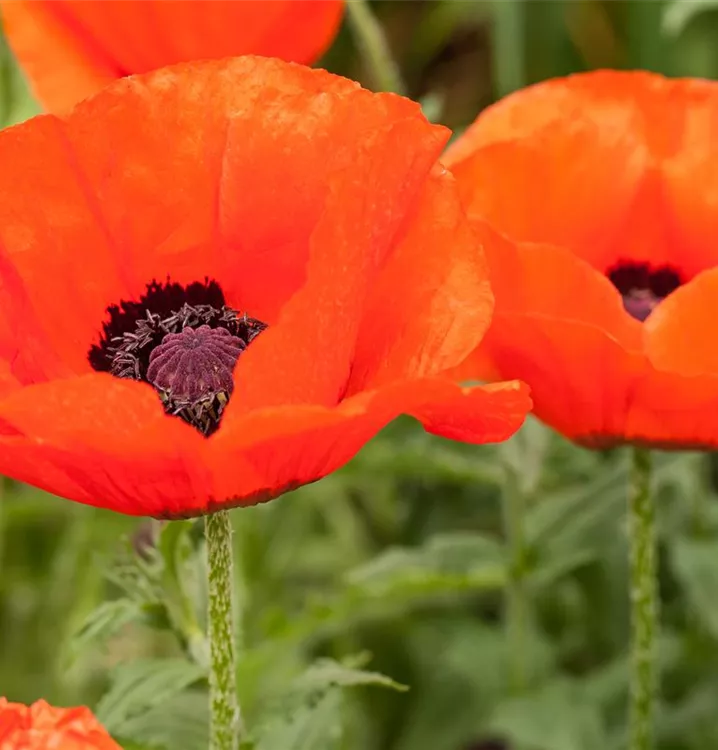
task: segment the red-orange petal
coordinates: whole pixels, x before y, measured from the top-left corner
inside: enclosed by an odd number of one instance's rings
[[[687,376],[674,372],[651,370],[640,382],[634,393],[629,419],[626,425],[624,440],[661,449],[701,450],[718,448],[718,375]]]
[[[488,268],[479,240],[469,224],[461,207],[453,178],[440,168],[427,183],[414,213],[407,222],[404,235],[372,286],[364,311],[356,347],[348,394],[375,388],[398,379],[434,375],[458,364],[478,344],[488,327],[493,307],[493,298],[488,279]]]
[[[602,130],[608,140],[625,132],[643,132],[647,123],[645,115],[659,111],[660,95],[667,85],[667,78],[642,71],[631,71],[598,70],[592,72],[551,79],[522,89],[502,99],[482,112],[473,124],[447,150],[444,161],[453,167],[482,147],[495,143],[525,139],[552,127],[560,136],[572,131],[575,123],[579,129]],[[676,114],[663,112],[663,118],[658,127],[664,127],[668,117]]]
[[[678,110],[684,114],[680,134],[680,145],[663,158],[661,169],[665,207],[665,221],[669,222],[677,251],[676,260],[689,278],[702,270],[718,264],[718,246],[714,239],[718,234],[718,175],[713,167],[718,159],[718,84],[713,81],[687,81],[676,83],[674,97],[665,108]]]
[[[61,750],[121,750],[120,746],[114,741],[89,710],[85,707],[67,708],[54,708],[41,699],[30,706],[10,702],[0,696],[0,750],[47,750],[52,747]]]
[[[96,192],[84,182],[64,123],[52,117],[39,117],[27,125],[7,129],[0,134],[0,161],[3,165],[0,181],[0,355],[11,364],[12,372],[21,382],[30,383],[87,371],[87,351],[94,338],[108,302],[127,296],[128,288],[122,265],[114,253],[113,240],[106,232]]]
[[[642,325],[625,312],[619,292],[608,279],[585,261],[564,248],[551,245],[515,242],[497,232],[487,223],[474,220],[473,226],[482,243],[489,266],[491,282],[495,297],[495,313],[500,314],[514,314],[563,319],[585,323],[602,328],[625,348],[641,349]]]
[[[459,162],[448,160],[447,164],[456,178],[469,215],[488,221],[499,230],[520,241],[549,243],[566,247],[602,271],[615,260],[616,243],[623,241],[620,233],[633,205],[646,169],[647,152],[629,129],[616,134],[603,132],[595,123],[578,120],[563,130],[555,123],[523,140],[493,143],[480,148]]]
[[[209,443],[199,433],[179,419],[166,416],[156,392],[149,385],[118,379],[106,374],[95,374],[23,388],[0,402],[0,473],[70,499],[132,515],[157,516],[180,512],[187,502],[207,505],[212,486],[211,477],[202,460]]]
[[[208,276],[220,279],[230,305],[273,324],[287,299],[305,283],[311,245],[320,245],[327,265],[321,284],[326,282],[338,262],[348,284],[357,270],[339,250],[350,243],[353,254],[363,255],[360,221],[370,247],[385,248],[448,137],[445,129],[428,124],[416,103],[391,95],[375,95],[340,77],[262,57],[184,65],[119,82],[77,107],[67,121],[41,117],[0,134],[0,158],[6,166],[0,175],[0,260],[6,257],[0,290],[0,350],[23,383],[86,371],[86,352],[97,337],[108,304],[139,297],[148,282],[168,277],[185,284]],[[369,189],[378,200],[374,203],[364,200]]]
[[[648,365],[642,352],[642,326],[625,312],[619,294],[609,281],[585,262],[565,249],[550,246],[516,244],[497,234],[486,225],[477,222],[476,227],[483,239],[496,299],[493,322],[481,347],[459,367],[462,379],[486,377],[485,358],[502,378],[518,378],[530,385],[536,414],[568,437],[592,443],[596,436],[606,436],[608,442],[623,434],[635,385]]]
[[[520,383],[506,383],[488,387],[462,388],[453,382],[442,378],[399,381],[376,391],[367,391],[348,399],[333,409],[317,406],[280,407],[251,413],[223,428],[211,438],[217,496],[234,498],[235,504],[251,504],[269,499],[285,491],[316,480],[344,465],[386,424],[401,414],[409,414],[421,421],[427,430],[435,434],[478,444],[505,440],[519,428],[531,406],[527,387]],[[247,476],[235,469],[238,461],[251,466],[255,474]]]
[[[507,439],[521,424],[531,406],[527,388],[519,383],[506,383],[484,388],[461,388],[451,381],[439,378],[399,381],[380,390],[361,393],[332,408],[315,405],[283,406],[251,412],[223,426],[208,440],[178,419],[167,417],[151,387],[102,375],[95,375],[22,389],[0,403],[0,473],[70,499],[132,515],[179,517],[197,515],[223,507],[263,501],[323,476],[348,462],[383,426],[402,413],[413,415],[432,433],[477,444]]]
[[[0,4],[6,34],[38,97],[50,111],[66,112],[77,102],[96,92],[115,78],[148,71],[184,61],[256,54],[304,63],[313,62],[328,47],[337,32],[343,10],[343,0],[244,0],[237,2],[222,0],[4,0]]]
[[[687,376],[706,375],[718,377],[718,349],[707,337],[707,332],[714,322],[718,308],[718,267],[700,274],[687,284],[679,288],[660,303],[645,323],[645,348],[651,363],[659,369]]]
[[[351,208],[347,203],[361,203],[369,188],[378,190],[391,219],[399,201],[405,201],[448,138],[445,129],[428,124],[417,105],[397,96],[371,94],[349,80],[327,73],[264,58],[249,58],[183,65],[118,83],[79,106],[70,118],[70,129],[83,171],[102,199],[107,225],[129,270],[141,285],[169,273],[180,281],[196,280],[207,274],[221,279],[230,304],[273,324],[284,302],[305,283],[311,246],[323,225],[344,225],[353,212],[367,219],[373,210],[377,221],[376,234],[389,223],[378,217],[380,205]],[[400,134],[407,138],[401,153],[395,148]]]
[[[710,166],[717,156],[718,86],[713,81],[669,79],[646,72],[598,71],[548,81],[518,92],[488,108],[449,150],[444,159],[455,174],[474,215],[483,216],[516,239],[565,245],[603,271],[621,258],[677,266],[686,279],[718,261],[718,251],[710,240],[717,230],[715,205],[716,177]]]

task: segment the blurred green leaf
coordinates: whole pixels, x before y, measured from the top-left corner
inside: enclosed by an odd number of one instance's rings
[[[377,596],[399,594],[405,590],[434,592],[501,587],[505,581],[506,567],[502,545],[493,538],[479,534],[455,532],[435,536],[419,549],[401,548],[389,549],[370,562],[350,572],[347,577],[349,583]]]
[[[317,697],[311,705],[301,705],[282,715],[278,715],[269,721],[256,733],[254,743],[256,750],[338,750],[342,737],[342,724],[341,719],[342,697],[339,691],[330,691]]]
[[[2,34],[0,34],[0,127],[16,124],[38,113],[40,109],[30,93],[26,83]]]
[[[183,659],[170,658],[139,660],[120,665],[113,670],[111,687],[98,704],[96,712],[98,718],[111,733],[122,735],[127,721],[155,707],[160,706],[206,676],[206,671],[197,665]]]
[[[692,613],[714,637],[718,639],[718,539],[695,539],[684,537],[678,537],[672,541],[670,546],[673,565],[676,575],[684,587]]]
[[[258,750],[327,750],[339,747],[342,736],[342,689],[361,686],[376,686],[403,691],[405,687],[379,673],[363,671],[349,664],[342,664],[330,659],[322,659],[309,667],[305,673],[295,679],[283,695],[275,696],[260,719],[253,738]]]
[[[104,602],[91,612],[72,638],[69,651],[71,661],[75,659],[90,648],[106,642],[128,624],[143,619],[143,613],[138,604],[126,598],[121,598],[116,600]]]
[[[528,581],[535,589],[545,588],[553,584],[559,579],[598,559],[598,554],[596,550],[589,549],[578,550],[555,556],[545,556],[529,574]]]
[[[553,548],[557,553],[570,552],[580,549],[585,551],[584,542],[594,536],[597,527],[621,516],[621,511],[625,504],[625,492],[626,470],[623,464],[596,474],[591,482],[568,488],[534,504],[528,513],[525,522],[526,540],[529,545],[537,549]]]
[[[349,664],[344,664],[331,659],[320,659],[311,666],[305,673],[295,680],[293,690],[302,693],[337,687],[352,687],[366,685],[385,687],[400,691],[409,689],[386,676],[379,673],[359,669]],[[358,664],[366,659],[358,659]]]
[[[446,614],[420,620],[409,632],[408,644],[415,668],[406,700],[413,700],[412,709],[394,750],[456,750],[465,746],[472,737],[479,737],[486,728],[491,714],[509,691],[509,647],[506,636],[500,625],[490,626],[471,616]],[[525,664],[527,677],[531,684],[542,682],[551,675],[554,663],[551,643],[529,624],[526,641]]]
[[[662,31],[669,36],[677,36],[683,32],[689,23],[706,11],[716,9],[718,9],[718,0],[673,0],[665,4],[662,15]]]
[[[208,727],[209,723],[207,694],[203,692],[187,690],[172,697],[124,721],[121,726],[121,732],[116,732],[126,750],[128,740],[146,747],[167,750],[206,750],[208,739]]]
[[[570,680],[558,680],[550,684],[541,686],[537,691],[529,695],[507,701],[498,707],[489,725],[490,731],[507,738],[513,744],[538,750],[605,750],[607,740],[602,718],[596,706],[587,701],[579,685]]]

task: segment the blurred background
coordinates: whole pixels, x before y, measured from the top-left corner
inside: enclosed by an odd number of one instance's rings
[[[626,465],[623,452],[591,453],[575,448],[532,421],[509,444],[474,448],[430,437],[407,419],[390,426],[343,471],[268,505],[235,512],[243,655],[239,670],[244,708],[252,722],[312,658],[350,656],[412,688],[407,693],[363,686],[332,697],[331,712],[287,710],[273,747],[366,750],[620,750],[625,740],[627,617],[626,538],[624,520]],[[201,673],[191,663],[202,661],[202,593],[196,572],[201,560],[201,524],[186,522],[164,526],[79,506],[5,480],[0,503],[0,693],[23,703],[43,697],[56,704],[90,704],[127,748],[200,750],[206,726]],[[428,117],[459,132],[487,105],[511,91],[546,78],[594,68],[645,68],[677,76],[718,77],[718,0],[596,0],[383,0],[373,3],[412,97],[422,102]],[[718,747],[718,507],[712,457],[693,453],[658,457],[663,693],[658,730],[661,750],[701,750]],[[0,122],[8,126],[38,112],[6,47],[0,44]],[[347,26],[320,65],[371,86]],[[518,590],[524,604],[524,634],[509,644],[502,622],[506,600]],[[505,533],[506,492],[525,510],[523,523]],[[305,744],[295,744],[297,722],[306,722]],[[293,739],[282,745],[281,732],[291,725]],[[336,725],[336,706],[341,707],[341,732]]]

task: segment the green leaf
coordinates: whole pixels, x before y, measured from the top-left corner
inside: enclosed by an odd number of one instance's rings
[[[490,723],[491,731],[510,740],[512,744],[529,747],[535,750],[606,750],[606,733],[599,710],[586,699],[577,683],[567,680],[558,680],[553,683],[542,686],[532,694],[504,702],[497,709]]]
[[[393,548],[381,554],[370,562],[350,572],[347,577],[349,584],[377,597],[422,593],[447,593],[464,590],[502,588],[506,579],[506,567],[502,545],[493,538],[479,534],[463,532],[441,534],[431,538],[424,546],[417,548]]]
[[[30,93],[27,85],[3,36],[0,33],[0,127],[11,125],[22,121],[38,113],[40,109]]]
[[[665,34],[672,37],[680,35],[687,25],[699,15],[707,11],[713,10],[718,8],[718,0],[674,0],[665,7],[662,22],[662,29]]]
[[[517,484],[517,489],[526,496],[537,488],[541,479],[553,435],[547,427],[534,418],[529,418],[518,432],[512,438],[498,445],[498,451],[505,470],[511,473]]]
[[[342,737],[342,725],[341,721],[342,699],[340,691],[336,690],[324,694],[312,704],[299,706],[286,715],[266,724],[257,736],[255,743],[256,750],[338,750]]]
[[[70,662],[74,660],[90,647],[107,641],[129,623],[141,620],[143,616],[142,610],[137,603],[126,598],[121,598],[113,601],[104,602],[90,613],[72,638],[69,650]]]
[[[415,622],[406,639],[412,665],[412,674],[407,702],[411,700],[411,708],[401,729],[401,733],[392,747],[396,750],[462,750],[470,738],[482,736],[492,712],[509,690],[511,653],[502,624],[488,625],[470,614],[459,615],[446,612],[430,617],[424,617],[420,624]],[[543,683],[554,667],[552,645],[542,632],[527,623],[524,656],[525,673],[529,684]]]
[[[560,555],[549,555],[539,563],[529,576],[530,583],[537,589],[546,588],[561,578],[592,562],[598,558],[597,550],[586,549],[584,550],[577,550]]]
[[[673,540],[670,548],[674,571],[684,588],[691,609],[696,617],[713,636],[718,638],[718,542],[714,539],[703,540],[680,537]]]
[[[343,693],[344,688],[371,685],[401,690],[406,688],[380,673],[360,670],[356,665],[365,660],[360,656],[343,664],[330,659],[322,659],[317,661],[291,683],[288,689],[267,703],[265,714],[260,718],[254,737],[257,750],[333,750],[339,747],[343,733],[342,719]]]
[[[400,691],[408,690],[407,686],[403,685],[380,673],[359,669],[347,664],[343,664],[332,659],[321,659],[316,662],[301,676],[295,682],[295,689],[299,691],[305,691],[324,690],[335,687],[350,687],[371,685],[384,687]]]
[[[121,735],[122,745],[126,750],[128,741],[144,746],[169,750],[206,750],[208,739],[208,726],[209,722],[207,694],[202,691],[187,690],[140,714],[128,719],[123,723]]]
[[[620,517],[621,510],[625,504],[626,466],[622,464],[601,471],[591,483],[571,487],[535,504],[526,515],[525,530],[527,543],[539,549],[551,546],[558,552],[566,552],[584,548],[585,541],[591,538],[599,526]]]
[[[153,659],[139,660],[121,665],[114,670],[111,688],[100,701],[96,711],[98,718],[111,733],[122,734],[126,721],[166,702],[206,676],[205,670],[198,666],[182,659]]]

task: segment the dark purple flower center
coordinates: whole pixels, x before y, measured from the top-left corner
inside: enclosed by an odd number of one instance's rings
[[[635,318],[643,322],[660,302],[683,283],[681,276],[675,268],[665,265],[654,268],[649,263],[638,263],[630,261],[620,261],[606,272],[607,276],[621,294],[626,311]]]
[[[168,333],[164,337],[161,344],[151,351],[146,379],[159,391],[176,400],[191,403],[197,402],[208,394],[223,391],[230,395],[233,389],[233,369],[241,352],[246,348],[246,343],[223,328],[210,328],[207,324],[195,329],[186,327],[179,333]]]
[[[162,284],[153,281],[138,301],[121,302],[108,308],[109,321],[104,323],[100,343],[91,347],[88,357],[95,370],[109,372],[117,377],[145,381],[155,388],[168,414],[181,418],[207,436],[216,431],[233,390],[233,370],[240,355],[267,324],[239,313],[226,305],[222,290],[215,281],[206,280],[185,286],[169,282]]]

